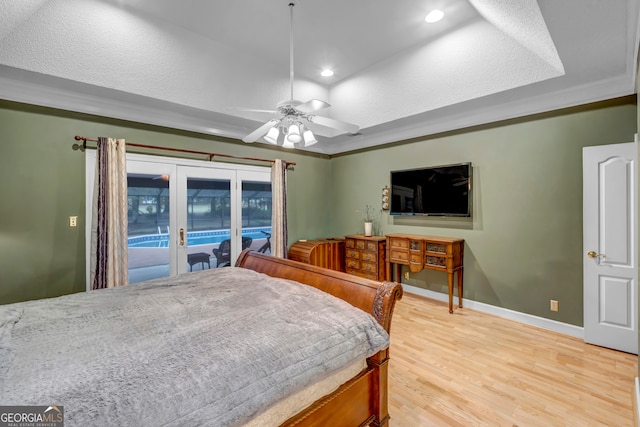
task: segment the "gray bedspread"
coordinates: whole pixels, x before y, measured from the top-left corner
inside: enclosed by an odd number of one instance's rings
[[[389,345],[388,336],[372,317],[342,301],[310,287],[237,268],[223,268],[194,273],[117,288],[70,295],[62,297],[0,306],[0,405],[64,405],[66,426],[219,426],[240,425],[282,398],[361,358],[369,356]]]

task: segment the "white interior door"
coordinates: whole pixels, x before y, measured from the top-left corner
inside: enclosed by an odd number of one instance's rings
[[[586,342],[631,353],[638,354],[638,301],[637,244],[638,240],[637,221],[637,143],[627,143],[583,148],[583,178],[584,310],[584,338]]]

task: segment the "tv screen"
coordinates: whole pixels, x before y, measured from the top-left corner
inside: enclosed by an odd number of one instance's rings
[[[471,217],[471,177],[472,167],[470,162],[461,164],[440,166],[391,172],[391,198],[390,215]]]

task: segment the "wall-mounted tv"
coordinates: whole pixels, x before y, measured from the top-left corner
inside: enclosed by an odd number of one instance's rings
[[[471,217],[472,205],[471,185],[472,169],[471,163],[462,163],[460,164],[428,167],[417,169],[397,171],[391,171],[391,202],[390,215],[427,216],[454,217]]]

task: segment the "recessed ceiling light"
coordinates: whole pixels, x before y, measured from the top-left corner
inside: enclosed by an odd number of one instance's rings
[[[321,76],[326,77],[330,77],[334,75],[334,72],[332,70],[328,69],[323,69],[321,73]]]
[[[426,17],[425,16],[425,21],[428,23],[434,23],[439,21],[443,18],[444,14],[445,13],[440,10],[435,9],[428,13]]]

